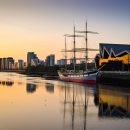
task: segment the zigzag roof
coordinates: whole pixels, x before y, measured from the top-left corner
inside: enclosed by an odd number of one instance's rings
[[[130,53],[130,45],[128,44],[118,44],[104,43],[100,43],[99,45],[100,51],[100,55],[103,59],[105,55],[104,54],[104,50],[106,53],[106,50],[109,55],[111,55],[112,51],[113,52],[115,56],[123,55],[121,54],[125,52],[126,53]]]

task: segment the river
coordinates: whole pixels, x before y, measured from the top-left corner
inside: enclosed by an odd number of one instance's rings
[[[56,80],[46,80],[42,78],[38,77],[27,77],[29,76],[13,73],[6,73],[0,72],[0,104],[1,102],[0,109],[0,130],[129,130],[130,126],[130,89],[116,86],[97,85],[90,85],[76,84],[67,82],[63,82]]]

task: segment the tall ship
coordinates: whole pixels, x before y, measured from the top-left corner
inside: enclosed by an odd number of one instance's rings
[[[92,49],[88,48],[88,33],[94,34],[98,34],[97,32],[89,31],[87,29],[87,21],[86,23],[86,30],[84,31],[76,31],[75,29],[75,25],[74,28],[74,33],[73,35],[67,34],[65,34],[65,49],[62,51],[65,52],[65,58],[66,62],[65,69],[62,69],[58,71],[58,73],[60,80],[64,81],[80,83],[89,84],[96,84],[96,79],[98,71],[96,69],[94,70],[93,71],[88,69],[88,60],[92,58],[88,58],[88,51],[100,51],[97,49]],[[69,59],[67,59],[67,52],[73,52],[73,68],[75,69],[71,70],[68,70],[67,67],[67,60],[71,60]],[[76,48],[76,37],[85,37],[85,44],[86,42],[85,48]],[[76,60],[80,60],[83,59],[85,60],[85,71],[81,70],[77,71],[76,68]],[[67,48],[66,41],[66,37],[72,37],[74,41],[73,42],[73,49],[69,50]],[[85,58],[76,58],[76,52],[85,52]],[[76,33],[86,34],[84,35],[86,36],[82,35],[77,35]]]

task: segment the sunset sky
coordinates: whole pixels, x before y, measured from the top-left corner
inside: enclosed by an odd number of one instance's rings
[[[60,50],[64,48],[64,34],[66,33],[73,34],[73,29],[74,23],[78,30],[84,30],[85,26],[86,18],[88,22],[88,30],[96,31],[100,33],[100,35],[89,35],[89,47],[98,48],[98,43],[102,42],[113,43],[121,43],[130,44],[130,0],[0,0],[0,57],[6,57],[11,56],[16,59],[22,59],[26,60],[26,55],[28,51],[33,51],[37,54],[39,58],[44,59],[49,54],[56,54],[56,59],[63,58],[63,56],[60,51]],[[70,39],[67,39],[69,45],[67,46],[72,47],[71,42],[74,40]],[[83,39],[81,41],[77,41],[84,43]]]

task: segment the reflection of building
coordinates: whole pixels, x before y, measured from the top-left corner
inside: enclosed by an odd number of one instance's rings
[[[52,93],[54,93],[54,84],[48,83],[45,84],[45,85],[47,92]]]
[[[28,93],[32,93],[36,91],[36,85],[34,84],[27,83],[26,86],[26,90]]]
[[[101,65],[105,63],[108,63],[110,61],[120,61],[124,64],[129,64],[130,62],[130,45],[120,44],[112,44],[104,43],[100,43],[99,48],[100,46],[100,59],[99,64]]]
[[[111,117],[126,117],[130,116],[130,94],[129,96],[130,89],[126,91],[125,90],[124,88],[120,88],[116,89],[114,85],[114,87],[108,86],[103,86],[103,85],[101,86],[100,84],[99,89],[99,115],[100,117],[104,116]]]
[[[44,62],[46,62],[46,66],[54,66],[55,64],[55,55],[52,54],[46,57],[46,61]]]

